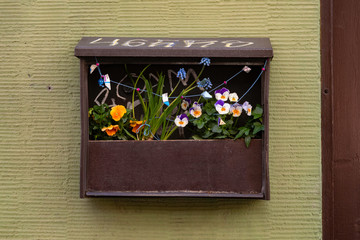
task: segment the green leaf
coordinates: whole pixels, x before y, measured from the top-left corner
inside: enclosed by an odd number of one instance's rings
[[[245,139],[245,143],[246,147],[249,147],[251,140],[251,136],[246,136]]]
[[[263,113],[263,108],[259,105],[258,104],[252,112],[253,119],[257,119],[262,117]]]
[[[253,134],[257,134],[259,132],[264,130],[264,125],[259,124],[261,125],[256,125],[253,131]]]
[[[211,118],[209,115],[205,114],[203,114],[203,119],[206,121],[210,120]]]
[[[225,121],[227,125],[233,125],[234,121],[231,119],[227,121]]]
[[[212,132],[217,133],[221,133],[222,131],[222,130],[218,125],[214,125],[212,128]]]
[[[248,136],[250,132],[251,129],[247,128],[244,133],[245,133],[246,136]]]
[[[193,135],[192,138],[196,140],[200,140],[204,138],[201,138],[201,137],[197,135]]]
[[[256,107],[252,112],[253,115],[262,115],[263,114],[263,110],[261,106],[259,105],[256,106]]]
[[[241,127],[239,132],[238,133],[235,137],[234,140],[238,139],[238,138],[242,137],[247,130],[251,130],[245,127]]]
[[[258,114],[254,115],[253,114],[253,119],[258,119],[262,117],[262,115]]]
[[[101,113],[105,113],[105,106],[103,105],[101,105],[99,111]]]
[[[136,140],[135,136],[134,136],[124,128],[123,129],[128,136],[135,140]],[[126,140],[126,139],[125,138],[125,140]]]
[[[222,129],[222,133],[227,136],[231,135],[230,134],[229,131],[225,130],[227,129]]]
[[[197,125],[198,129],[202,129],[204,127],[205,123],[201,121],[200,122],[199,121]]]
[[[206,139],[213,135],[213,133],[209,131],[206,131],[204,135],[203,134],[202,138]]]
[[[232,129],[231,130],[230,128],[229,133],[233,135],[238,133],[236,132],[238,131],[236,131]]]
[[[216,109],[214,108],[209,108],[205,109],[205,110],[208,115],[211,115],[216,112]]]
[[[223,139],[227,137],[228,136],[223,135],[220,135],[215,137],[217,139]]]

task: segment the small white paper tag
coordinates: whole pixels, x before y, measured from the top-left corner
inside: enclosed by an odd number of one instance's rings
[[[162,100],[165,105],[169,106],[168,93],[164,93],[163,95],[162,93]]]
[[[97,65],[96,64],[92,64],[90,67],[90,74],[92,74],[97,67]]]
[[[247,66],[244,66],[243,71],[247,73],[249,73],[251,70],[251,68]]]
[[[106,87],[110,90],[111,90],[110,78],[108,74],[106,74],[104,78],[104,82]]]
[[[205,91],[200,95],[205,99],[210,99],[213,97],[206,91]]]

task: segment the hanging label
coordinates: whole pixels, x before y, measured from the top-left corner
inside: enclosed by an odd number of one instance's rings
[[[167,106],[169,106],[168,93],[164,93],[163,95],[162,93],[162,99],[163,103]]]
[[[111,90],[110,78],[108,74],[107,73],[104,77],[104,82],[106,87],[110,90]]]
[[[96,64],[92,64],[90,67],[90,74],[92,74],[97,67],[97,65]]]
[[[210,99],[213,97],[206,91],[205,91],[200,95],[205,99]]]

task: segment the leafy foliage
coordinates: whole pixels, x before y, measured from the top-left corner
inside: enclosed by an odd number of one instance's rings
[[[119,140],[135,139],[135,136],[128,131],[130,127],[129,124],[130,116],[130,112],[131,111],[127,110],[123,117],[119,121],[115,121],[112,117],[110,113],[111,109],[107,104],[103,104],[99,106],[95,105],[94,107],[90,108],[88,113],[89,119],[89,134],[91,139],[96,140],[102,140],[121,139]],[[101,130],[111,125],[119,125],[119,129],[114,136],[110,136],[104,131]]]
[[[263,108],[258,104],[252,112],[251,116],[247,116],[246,114],[242,114],[240,117],[236,118],[229,115],[219,115],[213,106],[216,100],[212,100],[204,101],[203,112],[202,116],[196,119],[192,118],[192,122],[194,127],[193,132],[194,133],[193,138],[196,139],[224,139],[226,138],[235,140],[239,138],[244,138],[246,146],[249,146],[252,138],[261,138],[261,133],[264,129],[264,125],[262,123]],[[225,123],[224,125],[219,125],[218,120],[219,116]],[[246,122],[242,125],[241,122]]]

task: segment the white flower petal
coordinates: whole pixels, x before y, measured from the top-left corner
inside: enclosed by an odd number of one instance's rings
[[[187,101],[183,100],[181,104],[181,108],[184,110],[188,110],[187,109],[189,105],[189,103]]]
[[[226,103],[222,106],[221,105],[217,105],[216,107],[216,111],[217,110],[219,114],[228,114],[230,109],[230,104]]]
[[[178,126],[179,128],[180,124],[179,122],[181,121],[180,118],[176,117],[174,121],[177,127]]]
[[[216,93],[215,96],[216,100],[223,100],[221,98],[222,94],[220,93]]]
[[[237,102],[239,98],[237,94],[238,93],[231,93],[230,95],[229,93],[229,98],[230,102]]]

